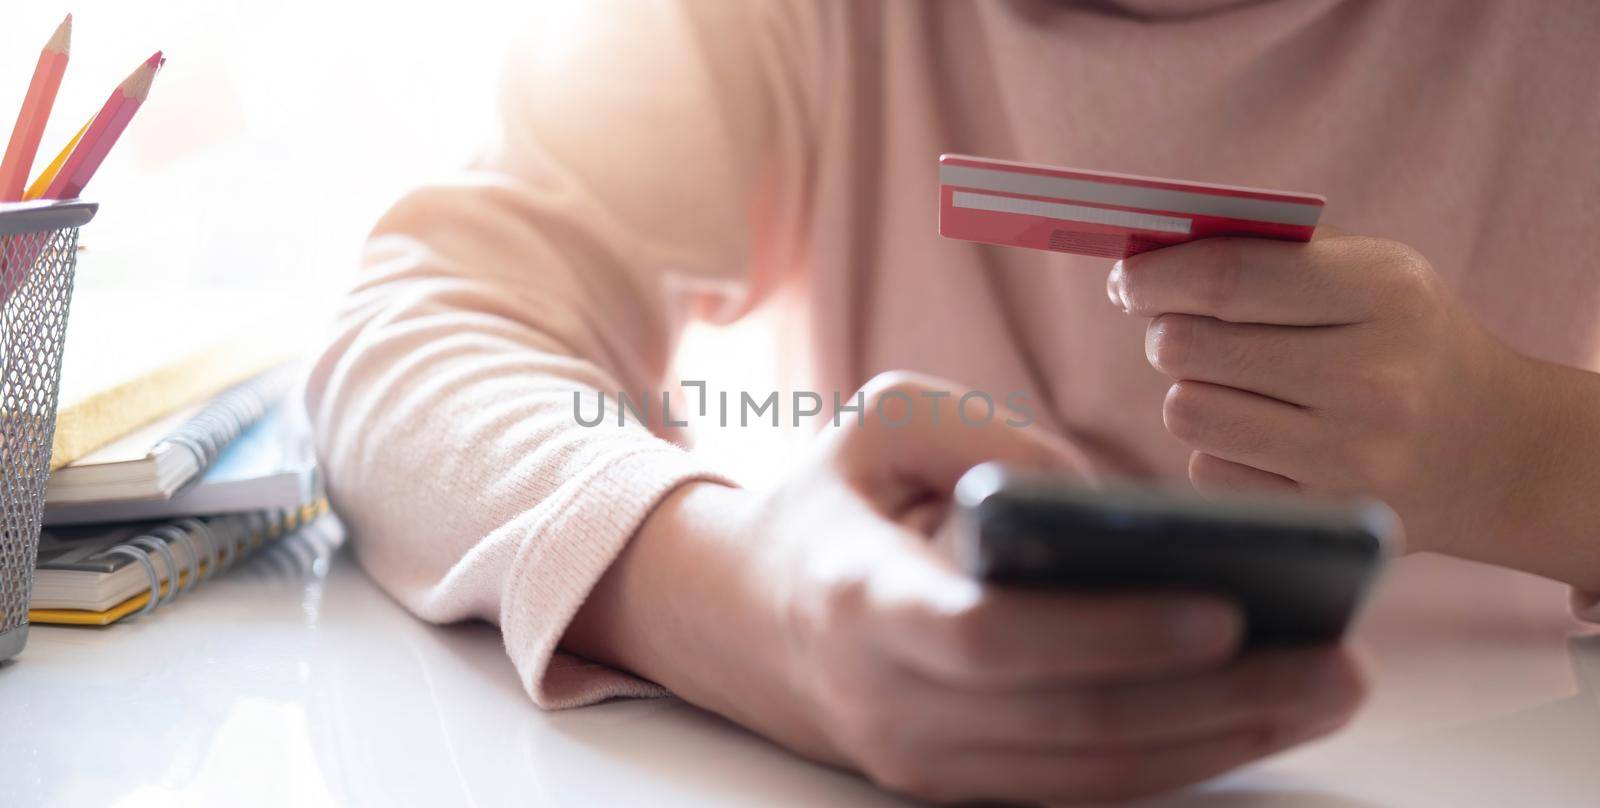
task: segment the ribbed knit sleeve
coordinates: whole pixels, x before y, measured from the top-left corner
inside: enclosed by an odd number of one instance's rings
[[[358,557],[376,581],[419,617],[436,622],[481,619],[500,624],[508,653],[537,704],[553,708],[660,692],[657,686],[562,653],[561,636],[593,586],[661,498],[689,480],[722,480],[690,452],[635,422],[583,426],[573,412],[577,395],[588,418],[600,394],[660,389],[681,326],[689,316],[731,316],[751,304],[785,264],[805,186],[805,81],[789,58],[805,33],[758,3],[586,5],[558,42],[539,36],[507,65],[501,135],[482,163],[451,181],[417,189],[396,204],[374,229],[359,280],[344,302],[339,323],[315,364],[306,399],[333,503],[349,526]]]

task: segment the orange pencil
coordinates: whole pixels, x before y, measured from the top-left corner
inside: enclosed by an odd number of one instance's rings
[[[77,198],[148,95],[156,73],[163,64],[162,54],[158,51],[130,74],[112,93],[90,124],[88,129],[42,195],[47,199]]]
[[[43,48],[0,166],[0,203],[20,200],[69,59],[71,18],[69,13]]]
[[[45,190],[54,179],[88,129],[92,119],[89,123],[85,123],[74,135],[52,161],[48,164],[28,187],[22,197],[24,201],[29,201],[42,198]]]

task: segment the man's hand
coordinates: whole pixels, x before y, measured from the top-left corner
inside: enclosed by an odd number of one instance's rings
[[[1132,315],[1150,318],[1145,347],[1151,365],[1174,380],[1164,405],[1168,431],[1192,447],[1190,478],[1199,490],[1256,490],[1373,495],[1385,500],[1402,515],[1411,548],[1452,552],[1553,574],[1562,565],[1559,555],[1535,562],[1494,542],[1539,527],[1536,489],[1548,489],[1551,429],[1564,422],[1560,409],[1585,385],[1594,387],[1591,375],[1530,360],[1505,347],[1473,318],[1422,255],[1402,244],[1375,238],[1322,234],[1307,245],[1248,239],[1207,239],[1119,261],[1107,280],[1110,300]]]
[[[1041,802],[1131,797],[1195,782],[1332,730],[1348,720],[1362,694],[1361,674],[1348,653],[1337,645],[1240,653],[1241,616],[1228,600],[1196,593],[1023,591],[992,587],[960,573],[929,539],[961,473],[986,460],[1071,471],[1077,464],[1071,448],[1035,429],[1012,428],[1001,418],[973,427],[948,412],[963,391],[933,380],[880,376],[867,389],[867,413],[888,405],[887,418],[847,423],[827,436],[817,456],[772,492],[750,493],[708,484],[691,485],[664,501],[603,580],[566,635],[566,648],[657,680],[685,699],[728,716],[810,757],[858,769],[887,787],[932,800],[996,799]],[[935,424],[926,391],[950,391],[943,418]]]

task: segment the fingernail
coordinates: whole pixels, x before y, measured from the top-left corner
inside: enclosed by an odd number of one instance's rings
[[[1107,278],[1107,289],[1108,299],[1125,313],[1129,308],[1125,295],[1122,290],[1122,282],[1124,267],[1122,260],[1118,260],[1113,266]]]

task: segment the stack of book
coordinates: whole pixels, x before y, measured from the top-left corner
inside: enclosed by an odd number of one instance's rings
[[[288,400],[297,372],[294,364],[280,363],[260,340],[224,340],[173,361],[118,374],[85,362],[75,380],[71,335],[69,345],[30,610],[33,623],[105,625],[153,610],[228,567],[253,550],[318,517],[327,509],[307,435]],[[74,388],[87,374],[99,383]]]
[[[81,260],[65,351],[39,552],[28,613],[32,622],[103,625],[149,611],[231,565],[244,554],[325,510],[310,452],[284,401],[293,379],[285,337],[294,331],[253,313],[270,313],[269,301],[141,282],[130,272],[119,273],[129,288],[118,294],[92,294],[91,287],[106,279]],[[36,158],[70,59],[72,20],[69,14],[45,43],[0,162],[0,203],[78,198],[147,98],[166,57],[158,51],[136,67],[51,161],[35,172]],[[13,241],[5,260],[30,267],[39,255]],[[0,288],[0,304],[11,294]]]

